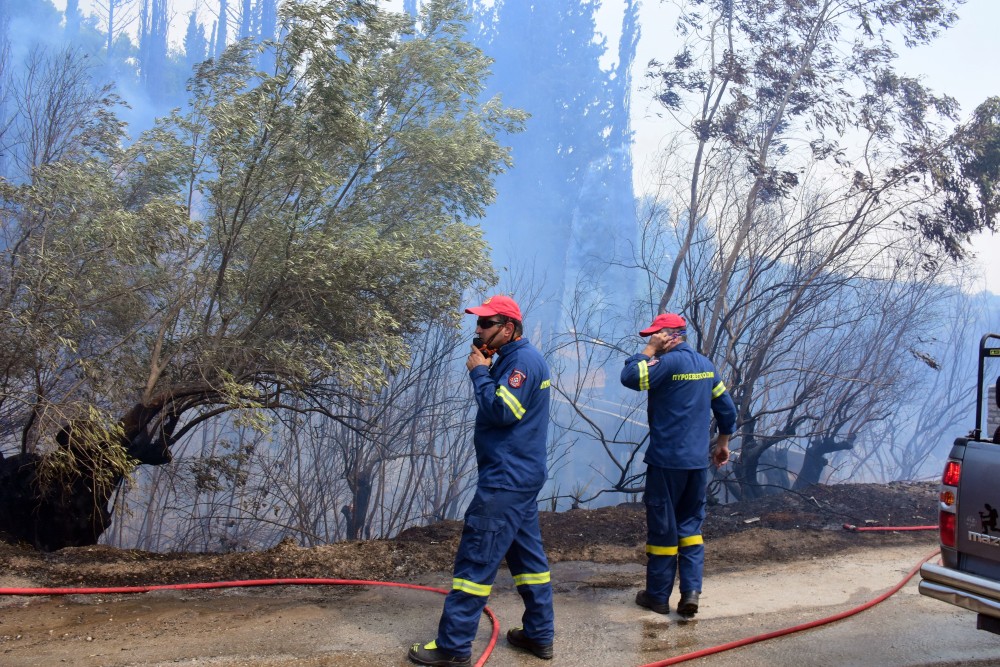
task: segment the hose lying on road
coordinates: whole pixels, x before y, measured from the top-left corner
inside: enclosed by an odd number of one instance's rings
[[[140,593],[162,590],[189,590],[282,585],[336,585],[385,586],[430,591],[446,595],[448,591],[433,587],[395,582],[360,580],[316,578],[282,578],[278,579],[243,580],[220,582],[204,582],[180,584],[137,586],[63,588],[0,588],[0,595],[40,595],[103,594]],[[494,648],[499,635],[499,622],[493,611],[487,606],[483,611],[492,621],[492,635],[483,653],[475,664],[475,667],[483,667]]]
[[[872,526],[865,526],[861,527],[851,524],[843,524],[844,529],[856,532],[885,531],[909,531],[932,530],[936,530],[940,527],[937,525],[913,526],[898,526],[894,527]]]
[[[887,599],[898,591],[918,572],[921,565],[938,554],[939,550],[935,550],[923,558],[892,588],[873,599],[861,605],[837,614],[824,618],[783,629],[742,639],[716,646],[677,656],[657,662],[644,665],[640,667],[664,667],[722,652],[732,649],[831,623],[859,613]]]
[[[430,591],[446,595],[447,591],[437,588],[405,583],[362,580],[307,578],[285,578],[281,579],[246,580],[223,582],[205,582],[181,584],[90,588],[0,588],[0,595],[50,595],[139,593],[160,590],[185,590],[280,585],[338,585],[387,586]],[[645,665],[640,667],[664,667],[797,632],[833,622],[859,613],[883,601],[900,590],[919,570],[919,566],[940,552],[936,550],[923,559],[895,586],[881,595],[857,607],[826,618],[696,651]],[[499,621],[491,609],[487,606],[483,612],[490,618],[492,625],[491,637],[483,653],[474,666],[483,667],[496,645],[499,634]],[[871,527],[859,527],[844,523],[843,528],[854,531],[900,531],[937,529],[937,526]]]

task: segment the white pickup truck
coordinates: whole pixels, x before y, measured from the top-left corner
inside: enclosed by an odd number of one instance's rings
[[[1000,479],[1000,377],[984,391],[984,371],[992,378],[1000,365],[1000,334],[985,334],[980,341],[975,429],[967,436],[956,439],[944,469],[940,491],[939,514],[941,565],[926,563],[921,567],[919,593],[978,613],[977,628],[1000,634]],[[984,403],[987,423],[983,429]]]

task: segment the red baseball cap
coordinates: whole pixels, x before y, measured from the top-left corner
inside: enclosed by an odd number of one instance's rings
[[[664,329],[677,329],[686,327],[686,322],[684,318],[676,314],[670,313],[664,313],[657,316],[648,327],[639,332],[641,336],[645,337]]]
[[[481,316],[503,315],[521,322],[522,318],[521,312],[518,305],[511,297],[503,295],[495,295],[486,299],[481,306],[466,308],[465,313]]]

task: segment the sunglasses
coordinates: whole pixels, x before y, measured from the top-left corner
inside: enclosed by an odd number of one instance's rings
[[[504,322],[481,318],[477,320],[477,326],[482,329],[487,329],[491,328],[495,326],[500,326],[504,324]]]

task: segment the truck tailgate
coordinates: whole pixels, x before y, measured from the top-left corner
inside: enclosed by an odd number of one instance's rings
[[[962,479],[957,500],[956,546],[959,558],[958,569],[967,572],[1000,580],[1000,445],[987,442],[969,441],[966,446],[962,469]]]

